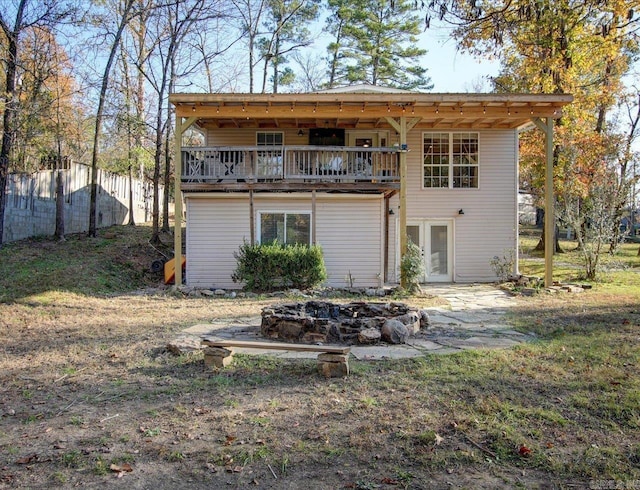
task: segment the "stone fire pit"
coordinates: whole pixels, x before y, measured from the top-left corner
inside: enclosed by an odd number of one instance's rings
[[[357,344],[373,344],[382,341],[395,344],[406,343],[409,337],[428,326],[429,320],[427,312],[396,302],[386,303],[354,302],[346,304],[337,304],[321,301],[302,302],[282,304],[263,308],[262,312],[261,331],[262,335],[268,338],[297,343],[337,343],[350,345]]]

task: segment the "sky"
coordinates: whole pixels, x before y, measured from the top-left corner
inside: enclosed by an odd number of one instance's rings
[[[448,36],[445,28],[432,27],[424,32],[420,37],[419,47],[426,49],[427,53],[423,58],[434,86],[432,93],[444,93],[489,92],[491,87],[487,80],[487,76],[496,76],[500,67],[497,61],[485,60],[479,61],[471,56],[457,51],[455,41]]]

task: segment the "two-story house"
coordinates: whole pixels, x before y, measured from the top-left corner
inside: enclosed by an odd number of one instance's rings
[[[536,125],[547,134],[547,170],[551,173],[553,122],[572,99],[570,95],[476,94],[442,94],[420,93],[366,86],[355,86],[315,93],[295,94],[173,94],[170,98],[176,110],[176,225],[181,226],[181,193],[186,205],[186,281],[189,285],[214,288],[238,288],[231,278],[237,262],[233,255],[244,241],[319,244],[323,247],[329,286],[375,287],[399,281],[400,256],[409,238],[421,247],[424,258],[423,282],[467,282],[496,280],[489,261],[509,249],[518,250],[518,132]],[[204,146],[184,146],[183,133],[192,126],[203,134]],[[181,234],[176,234],[176,255],[182,254]]]

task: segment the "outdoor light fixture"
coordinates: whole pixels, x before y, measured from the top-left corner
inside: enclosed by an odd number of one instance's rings
[[[463,209],[459,209],[458,213],[459,215],[463,215],[465,214]]]
[[[297,133],[298,136],[300,137],[304,136],[305,133],[304,133],[303,129],[299,129]]]
[[[394,215],[395,213],[393,209],[389,209],[388,214],[390,215]]]

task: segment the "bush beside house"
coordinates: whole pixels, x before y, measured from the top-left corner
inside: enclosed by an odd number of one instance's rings
[[[233,282],[244,283],[244,289],[256,292],[267,292],[286,287],[291,287],[301,289],[308,289],[319,285],[326,280],[327,276],[322,249],[320,246],[292,245],[285,245],[275,242],[268,244],[256,244],[252,245],[245,242],[234,256],[237,261],[237,267],[232,276]]]

